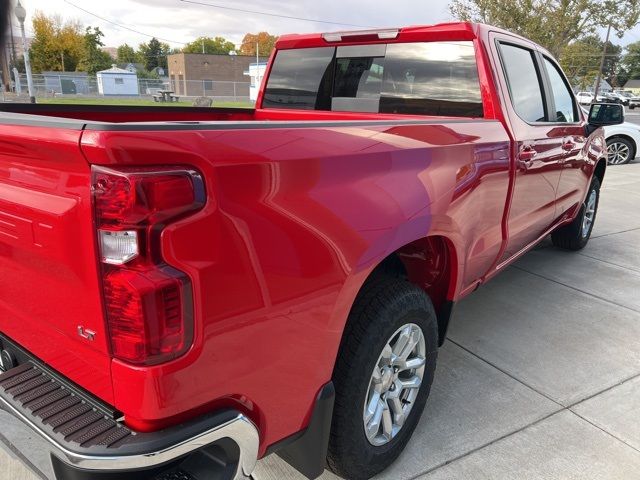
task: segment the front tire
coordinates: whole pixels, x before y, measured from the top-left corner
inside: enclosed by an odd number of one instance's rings
[[[554,231],[551,235],[552,241],[555,246],[563,249],[577,251],[585,247],[588,242],[592,232],[596,217],[599,202],[600,188],[600,180],[595,176],[592,180],[586,199],[573,222]]]
[[[350,313],[333,376],[336,396],[327,460],[328,468],[338,475],[351,480],[368,479],[384,470],[397,458],[408,442],[419,420],[429,393],[436,365],[438,341],[437,319],[430,299],[421,289],[406,281],[379,274],[365,284]]]
[[[608,165],[620,165],[629,163],[635,156],[635,147],[630,141],[624,138],[615,137],[607,141]]]

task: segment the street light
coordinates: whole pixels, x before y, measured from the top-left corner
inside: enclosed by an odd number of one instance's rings
[[[22,37],[23,49],[23,53],[27,78],[28,87],[28,91],[31,103],[35,103],[35,98],[33,88],[33,82],[30,62],[29,53],[27,46],[24,24],[26,17],[26,12],[25,8],[21,4],[19,0],[14,10],[14,12],[20,24]]]

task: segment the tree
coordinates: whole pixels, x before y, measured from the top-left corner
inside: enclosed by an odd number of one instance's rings
[[[564,48],[560,61],[564,71],[572,83],[582,89],[593,86],[597,75],[604,46],[604,42],[596,35],[588,35],[579,40],[573,42]],[[622,47],[608,41],[607,46],[607,54],[603,66],[603,78],[613,86],[619,86],[626,76],[626,72],[621,66]]]
[[[35,73],[40,73],[44,71],[72,71],[76,69],[83,52],[83,35],[81,25],[76,21],[65,21],[59,16],[48,16],[39,11],[34,14],[32,22],[34,34],[30,50],[32,68]]]
[[[477,21],[501,27],[527,37],[545,47],[556,57],[560,57],[565,47],[571,43],[587,35],[596,33],[598,29],[611,25],[613,31],[620,37],[637,23],[640,13],[640,0],[512,0],[508,2],[501,0],[451,0],[450,11],[455,17],[467,21]]]
[[[138,56],[134,48],[127,44],[123,44],[117,48],[117,62],[125,64],[138,62]]]
[[[143,43],[139,45],[138,56],[139,60],[143,63],[146,70],[150,71],[158,67],[160,67],[166,70],[167,68],[167,55],[171,52],[171,48],[168,44],[160,42],[159,40],[154,37],[147,43]]]
[[[239,51],[244,55],[256,55],[256,46],[258,46],[260,56],[268,56],[274,48],[278,37],[270,34],[267,32],[260,32],[256,34],[247,33],[244,37]]]
[[[95,75],[99,71],[110,68],[113,58],[106,52],[101,49],[104,45],[101,40],[104,35],[98,27],[86,27],[83,43],[83,53],[78,66],[78,70],[85,71],[91,75]]]
[[[235,49],[235,45],[231,42],[222,37],[219,36],[214,38],[210,37],[199,37],[195,40],[187,44],[183,49],[183,53],[195,53],[218,54],[227,54]]]
[[[622,60],[622,64],[628,79],[640,79],[640,41],[638,41],[627,45],[625,54]]]

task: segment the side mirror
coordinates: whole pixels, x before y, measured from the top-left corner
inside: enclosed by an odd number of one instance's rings
[[[596,127],[621,124],[624,122],[624,109],[621,104],[607,103],[595,103],[591,105],[588,118],[588,125]]]

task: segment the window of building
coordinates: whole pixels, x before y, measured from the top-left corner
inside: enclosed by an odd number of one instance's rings
[[[500,47],[503,65],[506,75],[513,107],[517,114],[524,120],[528,122],[544,122],[546,118],[544,100],[539,76],[536,68],[532,51],[524,48],[502,43]]]
[[[553,62],[545,58],[545,65],[549,78],[554,99],[556,113],[550,117],[558,122],[577,122],[579,117],[571,91],[568,86],[561,73]]]
[[[115,85],[123,85],[124,83],[124,79],[120,77],[115,77],[117,78],[114,78]]]
[[[203,79],[203,87],[205,91],[212,91],[213,89],[213,80],[209,80],[205,79],[204,81]]]

